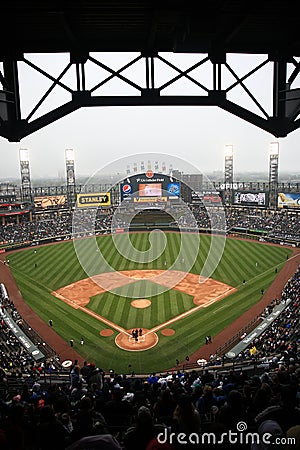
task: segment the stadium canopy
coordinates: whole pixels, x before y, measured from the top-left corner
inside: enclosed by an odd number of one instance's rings
[[[189,1],[112,0],[50,1],[11,0],[1,5],[0,94],[0,135],[10,141],[17,141],[80,108],[87,106],[215,106],[227,111],[278,137],[286,136],[300,126],[300,92],[296,85],[300,67],[300,42],[298,28],[297,2],[280,0],[250,1],[233,0]],[[31,111],[24,117],[21,108],[23,95],[20,63],[25,64],[49,80],[50,84]],[[249,78],[267,65],[271,66],[272,74],[269,81],[271,96],[269,112],[256,97],[255,87],[247,85]],[[68,53],[69,61],[59,75],[53,75],[31,61],[26,54],[53,54]],[[238,76],[228,61],[228,54],[265,55],[265,59],[242,76]],[[92,56],[92,52],[119,53],[137,53],[136,58],[130,58],[122,67],[115,69]],[[71,97],[68,101],[36,117],[38,110],[56,87],[63,89]],[[101,95],[101,87],[113,79],[120,80],[132,88],[136,95]],[[183,79],[187,80],[199,88],[200,94],[187,96],[184,90],[178,95],[164,95],[166,89],[174,83]],[[164,53],[199,55],[199,61],[188,68],[183,69],[165,57]],[[257,107],[255,112],[230,99],[231,90],[238,86]],[[108,75],[93,86],[87,86],[87,70],[92,63]],[[162,84],[157,85],[156,70],[161,63],[174,71],[174,76]],[[136,82],[126,75],[128,69],[141,62],[143,69],[143,83]],[[207,64],[211,66],[211,78],[208,84],[197,79],[195,73]],[[75,73],[75,86],[69,87],[63,78],[72,67]],[[224,76],[225,70],[232,76],[232,83],[225,87]]]

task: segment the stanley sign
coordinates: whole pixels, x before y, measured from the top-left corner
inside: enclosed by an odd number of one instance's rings
[[[91,194],[78,194],[77,197],[77,207],[82,208],[95,207],[110,206],[111,204],[111,198],[110,193],[95,193]]]

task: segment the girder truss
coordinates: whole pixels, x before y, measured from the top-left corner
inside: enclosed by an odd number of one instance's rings
[[[104,61],[100,54],[76,55],[69,53],[67,62],[59,74],[55,76],[25,55],[16,60],[4,60],[0,65],[0,135],[9,141],[17,142],[36,131],[82,107],[95,106],[211,106],[218,107],[270,133],[276,137],[285,137],[300,126],[300,91],[296,86],[300,68],[300,63],[296,58],[276,59],[269,55],[261,55],[261,61],[239,76],[226,54],[211,58],[208,54],[193,55],[196,60],[188,67],[182,68],[180,61],[180,54],[176,54],[176,63],[173,54],[137,55],[128,55],[128,61],[116,70]],[[29,112],[23,113],[21,106],[23,95],[22,88],[21,64],[30,68],[50,83]],[[249,81],[267,67],[270,78],[270,100],[267,105],[260,99],[255,87]],[[63,104],[53,107],[47,112],[43,112],[43,105],[57,88],[62,89],[68,98]],[[238,99],[232,100],[232,95],[237,88],[250,100],[245,107]],[[109,84],[117,80],[123,83],[122,94]],[[170,74],[167,80],[161,81],[161,74],[165,70]],[[99,79],[94,75],[97,68],[101,73]],[[71,71],[74,75],[72,84],[68,78]],[[32,96],[35,92],[35,86],[31,86]],[[94,77],[88,75],[91,70]],[[135,67],[137,76],[135,80]]]

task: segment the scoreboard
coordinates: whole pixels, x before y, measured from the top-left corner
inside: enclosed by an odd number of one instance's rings
[[[163,174],[155,173],[149,170],[143,174],[139,174],[129,177],[120,184],[120,188],[121,202],[131,202],[135,204],[144,203],[142,204],[153,203],[161,203],[178,200],[180,198],[181,190],[181,183],[170,176]]]

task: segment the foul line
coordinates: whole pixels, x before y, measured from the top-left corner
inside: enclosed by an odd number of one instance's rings
[[[203,308],[205,308],[209,306],[215,302],[220,299],[228,296],[232,292],[236,291],[236,288],[230,288],[229,290],[225,291],[225,292],[201,305],[199,305],[163,323],[151,329],[147,332],[144,334],[146,335],[150,333],[156,332],[165,327],[173,323],[194,313]]]
[[[53,290],[52,295],[68,304],[70,304],[75,309],[79,309],[84,312],[97,319],[119,332],[124,333],[130,336],[130,334],[123,328],[100,315],[84,307],[80,306],[74,301],[60,294]]]

